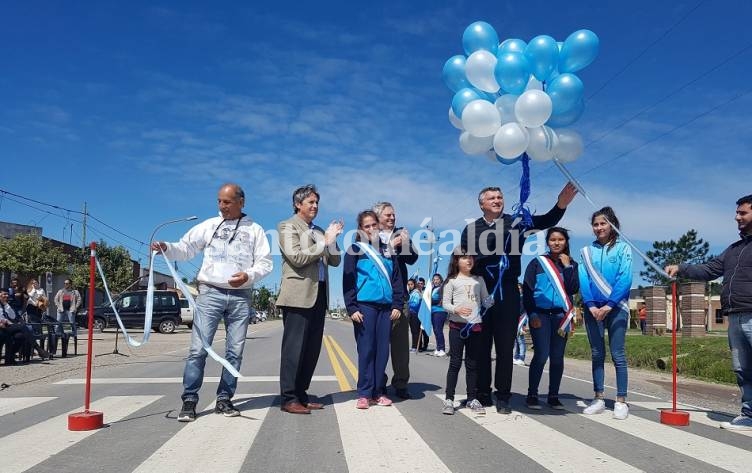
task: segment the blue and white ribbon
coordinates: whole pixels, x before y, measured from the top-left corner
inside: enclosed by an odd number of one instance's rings
[[[571,329],[571,322],[575,314],[574,307],[566,290],[563,278],[553,262],[548,258],[544,256],[538,256],[537,258],[544,271],[548,277],[550,282],[556,290],[564,303],[565,315],[562,320],[557,331],[560,336],[566,337]]]
[[[518,320],[517,331],[517,335],[519,336],[523,334],[524,333],[523,331],[524,327],[528,322],[528,317],[527,313],[524,313],[519,316]]]
[[[127,344],[132,347],[139,347],[147,343],[150,337],[153,314],[153,275],[150,271],[148,282],[149,286],[149,291],[147,291],[146,310],[144,322],[143,336],[141,341],[134,340],[128,333],[121,319],[110,293],[105,276],[99,261],[95,255],[95,262],[99,273],[103,283],[104,289],[120,329],[123,334]]]
[[[241,375],[237,369],[224,358],[219,355],[214,351],[206,337],[201,330],[202,324],[201,320],[202,314],[197,305],[187,286],[177,274],[172,263],[163,252],[162,257],[164,258],[172,276],[175,282],[187,300],[194,313],[194,318],[193,329],[199,338],[203,348],[210,357],[222,365],[234,378],[239,378]],[[152,283],[153,277],[154,257],[157,252],[153,251],[151,255],[149,278],[149,284],[147,297],[148,301],[152,301],[154,288]],[[151,320],[151,308],[147,303],[147,317]]]
[[[589,247],[583,247],[581,253],[586,270],[590,278],[602,294],[606,297],[610,297],[612,290],[611,286],[593,265],[592,258]],[[625,300],[618,301],[619,309],[626,311],[629,315],[629,308]]]

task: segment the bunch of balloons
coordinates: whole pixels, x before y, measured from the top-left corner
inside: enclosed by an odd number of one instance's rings
[[[555,157],[562,162],[572,162],[583,153],[583,140],[578,133],[566,127],[576,122],[584,111],[584,85],[575,73],[592,63],[599,51],[599,39],[593,32],[585,29],[574,32],[562,43],[547,35],[537,36],[527,43],[520,39],[507,39],[500,43],[497,33],[490,24],[478,20],[465,29],[462,39],[465,55],[455,55],[445,62],[442,75],[444,82],[454,94],[449,112],[449,121],[462,132],[459,139],[461,149],[467,154],[485,154],[504,164],[514,164],[525,152],[532,160],[545,161]]]

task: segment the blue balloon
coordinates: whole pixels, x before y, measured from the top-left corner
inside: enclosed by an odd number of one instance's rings
[[[546,123],[547,127],[555,128],[566,127],[576,122],[582,115],[585,107],[584,100],[581,99],[574,107],[567,112],[556,115],[553,114]]]
[[[559,72],[575,72],[584,68],[593,62],[597,55],[599,50],[599,39],[596,34],[589,30],[583,29],[572,33],[565,41],[560,53],[559,60]]]
[[[513,52],[517,52],[524,53],[525,49],[527,45],[524,40],[519,39],[511,38],[503,41],[499,46],[497,55],[504,53]]]
[[[560,115],[569,111],[579,103],[583,98],[584,90],[584,86],[582,82],[576,75],[569,73],[564,73],[559,75],[548,84],[546,91],[552,102],[552,115]]]
[[[497,62],[494,72],[496,80],[504,91],[513,94],[518,95],[525,91],[530,75],[528,61],[522,53],[516,52],[500,54],[497,58]]]
[[[509,159],[496,155],[496,158],[499,163],[506,165],[510,165],[515,163],[521,160],[522,156],[523,155],[517,156],[519,157]]]
[[[455,92],[463,88],[471,87],[471,84],[467,80],[465,73],[465,69],[466,57],[463,55],[455,55],[447,60],[443,68],[442,77],[445,83],[449,89]]]
[[[477,100],[482,98],[476,91],[470,88],[463,88],[455,93],[454,97],[453,97],[451,106],[454,113],[458,118],[462,119],[462,112],[466,105],[474,100]]]
[[[482,21],[476,21],[468,26],[464,31],[462,40],[465,53],[469,56],[474,52],[478,50],[487,50],[496,56],[499,45],[499,40],[498,35],[491,25]]]
[[[524,53],[530,66],[531,73],[540,81],[547,81],[557,66],[559,59],[559,51],[558,46],[554,38],[546,35],[540,35],[532,39],[525,49]]]

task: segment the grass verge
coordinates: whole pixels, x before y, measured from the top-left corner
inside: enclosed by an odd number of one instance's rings
[[[713,336],[686,338],[677,336],[677,360],[678,372],[683,376],[699,379],[705,381],[727,384],[736,384],[736,378],[731,369],[731,357],[726,334],[722,336]],[[662,336],[641,336],[638,331],[630,331],[626,339],[626,350],[629,367],[632,367],[667,373],[671,373],[671,334]],[[590,360],[591,354],[588,339],[584,330],[579,330],[568,340],[566,356],[579,359]],[[667,370],[663,371],[657,368],[657,362],[658,358],[666,358]],[[611,362],[607,338],[606,343],[606,364]]]

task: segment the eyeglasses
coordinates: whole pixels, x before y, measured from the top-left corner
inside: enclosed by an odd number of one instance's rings
[[[232,243],[237,234],[238,228],[242,219],[247,214],[241,213],[241,216],[237,220],[236,224],[233,230],[232,234],[227,243],[228,245]],[[217,228],[214,232],[207,246],[211,246],[213,239],[218,236],[218,233],[223,223],[228,219],[223,219],[220,223]],[[219,239],[225,239],[220,236]]]

